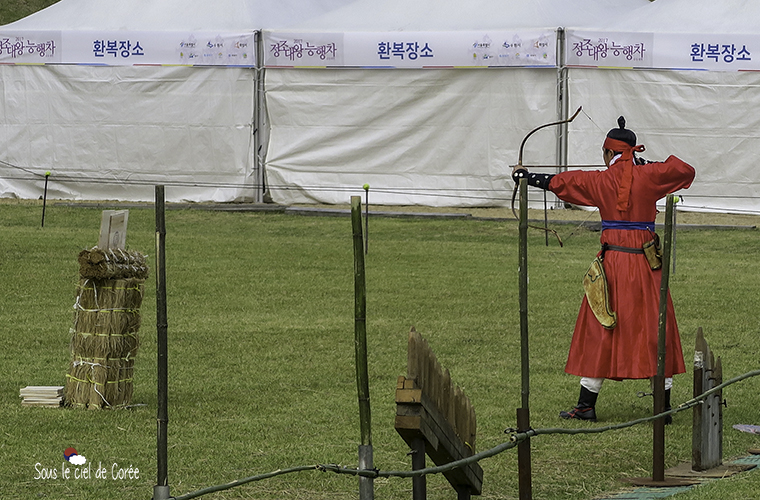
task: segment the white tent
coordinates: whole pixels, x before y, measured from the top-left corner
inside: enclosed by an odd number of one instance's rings
[[[760,4],[747,0],[658,0],[610,23],[602,33],[568,33],[568,48],[572,51],[572,41],[605,39],[612,45],[614,37],[629,46],[646,43],[649,59],[636,61],[614,60],[611,56],[596,63],[587,62],[569,69],[570,108],[582,104],[596,123],[580,122],[570,130],[569,153],[570,163],[584,163],[598,157],[600,132],[614,126],[614,113],[624,114],[629,124],[648,149],[642,156],[655,160],[674,154],[691,163],[697,170],[696,181],[685,194],[684,207],[699,211],[725,211],[739,213],[760,213],[760,171],[756,168],[754,154],[760,147],[760,118],[755,110],[760,101],[760,37],[756,21],[760,16]],[[627,66],[639,66],[634,71]]]
[[[501,206],[509,204],[509,166],[516,163],[521,139],[535,126],[565,117],[581,105],[585,111],[564,131],[559,127],[541,131],[526,144],[524,164],[600,164],[600,140],[622,113],[647,147],[644,157],[657,160],[674,153],[697,167],[697,179],[686,197],[686,208],[758,213],[758,176],[750,160],[757,136],[752,107],[757,98],[760,38],[752,22],[759,7],[748,0],[613,0],[502,2],[491,0],[316,0],[267,3],[262,0],[224,0],[208,6],[198,2],[64,0],[48,9],[0,29],[0,63],[5,63],[3,36],[54,32],[89,46],[68,62],[86,64],[1,64],[0,196],[39,197],[44,171],[52,171],[52,197],[151,199],[150,183],[171,183],[170,199],[230,201],[257,198],[263,173],[274,201],[344,203],[368,182],[373,203],[449,206]],[[138,33],[170,48],[150,67],[123,60],[121,65],[96,66],[94,40],[129,40],[126,33]],[[217,50],[187,54],[186,46],[238,43],[261,27],[257,64],[217,64]],[[711,60],[710,47],[734,47],[733,63]],[[225,54],[236,61],[253,56],[245,50]],[[702,47],[705,62],[696,62],[691,46]],[[48,46],[35,45],[40,56]]]
[[[45,172],[50,172],[50,198],[152,200],[152,184],[170,184],[168,200],[227,201],[256,198],[259,173],[256,158],[258,139],[255,128],[258,71],[255,66],[254,31],[262,26],[282,27],[336,8],[350,0],[281,0],[273,3],[262,0],[235,0],[163,2],[148,0],[65,0],[0,29],[0,167],[0,196],[35,198],[41,194]]]
[[[288,34],[264,32],[265,85],[271,136],[265,169],[273,199],[284,203],[309,202],[343,203],[365,183],[369,183],[376,203],[452,206],[503,206],[509,202],[510,166],[517,162],[521,138],[535,126],[558,119],[560,90],[555,47],[556,27],[565,25],[594,26],[599,19],[621,14],[626,4],[648,5],[648,0],[590,0],[580,4],[553,0],[527,2],[451,1],[361,0],[293,27],[292,40],[317,41],[320,33],[336,33],[347,59],[354,46],[364,46],[364,55],[338,69],[329,67],[335,61],[293,61],[293,67],[283,68],[267,59],[277,40],[286,39]],[[404,66],[410,61],[370,53],[381,44],[422,44],[428,42],[452,54],[452,62],[436,63],[446,69]],[[525,158],[533,163],[554,164],[563,156],[557,150],[556,129],[548,129],[526,146]],[[542,36],[549,40],[549,65],[509,54],[511,64],[500,64],[508,46],[519,40],[517,53],[531,52]],[[371,62],[374,54],[377,65],[395,65],[395,69],[376,69]],[[490,47],[479,51],[471,48],[482,43]],[[456,59],[457,50],[471,59]]]
[[[62,0],[47,8],[3,27],[11,29],[40,30],[65,30],[180,31],[202,31],[211,30],[225,32],[250,31],[264,27],[283,28],[323,14],[348,3],[348,0],[280,0],[273,2],[262,0],[216,0],[212,2],[203,2],[196,0],[187,0],[179,2],[146,0]]]
[[[760,212],[759,175],[752,168],[752,152],[758,136],[752,103],[757,102],[758,73],[727,65],[700,66],[680,62],[691,57],[691,44],[733,44],[754,53],[760,46],[752,21],[759,7],[749,1],[639,0],[568,2],[547,0],[531,2],[410,2],[406,0],[360,1],[294,26],[290,39],[325,40],[328,34],[342,34],[345,54],[364,36],[378,45],[383,40],[420,40],[438,33],[455,34],[467,29],[477,35],[563,27],[557,38],[565,39],[565,49],[558,47],[556,68],[521,67],[478,69],[371,69],[339,60],[332,69],[329,62],[296,60],[289,69],[267,62],[266,83],[271,135],[266,171],[274,199],[283,202],[345,202],[349,191],[356,195],[364,182],[371,184],[374,202],[440,205],[506,205],[509,194],[509,166],[517,161],[519,143],[530,128],[564,117],[581,105],[585,111],[568,129],[566,142],[553,128],[540,132],[526,145],[525,164],[599,164],[601,140],[622,113],[648,149],[643,156],[656,161],[674,153],[697,167],[697,179],[685,198],[685,209]],[[588,35],[597,49],[603,40],[628,40],[639,31],[648,64],[625,59],[584,62],[573,56],[573,43]],[[287,35],[264,31],[265,54]],[[636,50],[629,42],[619,50]]]

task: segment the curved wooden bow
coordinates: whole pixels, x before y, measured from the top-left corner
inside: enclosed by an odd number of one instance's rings
[[[513,171],[523,168],[523,157],[524,147],[528,138],[536,132],[544,128],[572,122],[578,115],[581,111],[583,107],[579,107],[571,117],[567,119],[541,125],[533,129],[525,136],[520,145],[517,165],[513,166]],[[556,231],[547,227],[528,225],[530,227],[552,233],[557,239],[561,248],[563,246],[563,242]],[[519,218],[515,210],[515,200],[519,185],[515,182],[511,203],[511,209],[515,218],[519,220]]]

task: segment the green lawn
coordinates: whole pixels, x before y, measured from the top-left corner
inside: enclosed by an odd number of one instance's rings
[[[356,466],[359,430],[353,347],[353,265],[351,219],[263,213],[234,213],[173,209],[167,212],[167,262],[169,354],[169,484],[173,496],[281,468],[322,463]],[[48,205],[45,227],[40,229],[41,207],[34,203],[0,203],[0,334],[3,340],[0,392],[0,488],[3,498],[149,499],[156,480],[156,359],[155,276],[147,281],[132,409],[104,411],[22,408],[17,391],[27,385],[63,385],[69,362],[68,346],[80,250],[96,244],[101,210]],[[408,449],[393,428],[395,381],[405,373],[407,332],[413,324],[473,402],[478,416],[478,452],[508,440],[503,429],[515,426],[515,410],[520,404],[520,352],[517,286],[517,224],[513,221],[436,220],[372,218],[367,259],[367,323],[375,466],[382,470],[409,470]],[[599,424],[561,421],[556,414],[576,403],[579,380],[562,372],[582,291],[580,281],[598,247],[599,234],[568,226],[557,226],[567,245],[545,247],[543,233],[531,230],[529,244],[532,426],[536,428],[605,426],[651,415],[651,399],[635,397],[649,386],[646,381],[606,382],[598,403]],[[696,329],[701,326],[714,353],[722,357],[725,379],[758,369],[758,231],[679,231],[677,271],[670,280],[689,371]],[[542,436],[532,439],[533,495],[536,499],[592,498],[624,488],[620,478],[651,475],[651,425],[596,435]],[[218,499],[357,499],[358,481],[354,477],[311,471],[285,475],[204,497]],[[748,379],[724,390],[724,458],[745,456],[747,448],[760,446],[758,437],[731,429],[734,423],[760,424],[757,402],[760,379]],[[512,499],[518,496],[516,451],[511,450],[480,462],[485,472],[483,499]],[[760,487],[760,473],[750,472],[684,493],[679,499],[750,498]],[[666,431],[666,467],[691,460],[691,411],[679,413]],[[129,218],[128,247],[155,256],[155,221],[152,209],[132,209]],[[63,450],[71,446],[88,459],[94,477],[100,463],[107,478],[62,478]],[[411,499],[411,479],[376,479],[376,499]],[[444,478],[428,477],[428,499],[456,498]],[[691,372],[676,377],[673,400],[676,404],[691,398]],[[118,469],[139,468],[139,478],[111,479]],[[41,469],[56,470],[57,478],[42,478]]]

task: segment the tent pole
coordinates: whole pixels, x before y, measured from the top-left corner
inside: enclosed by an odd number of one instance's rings
[[[565,62],[565,30],[561,27],[557,29],[557,46],[556,50],[557,54],[557,110],[558,120],[563,121],[569,119],[569,99],[567,93],[567,68]],[[557,154],[556,161],[558,165],[567,166],[567,146],[568,142],[567,133],[568,128],[567,123],[563,123],[557,129]]]
[[[253,128],[252,132],[253,136],[253,146],[252,157],[253,165],[254,203],[263,203],[265,188],[263,180],[263,164],[261,152],[263,140],[262,139],[262,102],[263,74],[264,74],[262,62],[263,55],[262,42],[263,37],[261,31],[256,31],[254,35],[254,41],[256,58],[254,72],[254,93]]]
[[[569,116],[568,75],[568,70],[566,66],[565,52],[566,36],[564,28],[560,27],[557,30],[557,44],[556,48],[557,60],[557,114],[560,120],[567,120]],[[568,123],[563,123],[557,129],[556,158],[556,164],[559,165],[558,171],[561,172],[567,170],[568,158]],[[559,199],[555,197],[554,207],[562,208],[562,203]]]

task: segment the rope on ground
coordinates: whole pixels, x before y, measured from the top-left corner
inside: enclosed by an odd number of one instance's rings
[[[728,386],[751,377],[760,375],[760,370],[754,370],[729,380],[710,389],[698,396],[679,405],[673,409],[656,415],[618,424],[599,427],[568,429],[562,428],[531,429],[521,432],[510,429],[504,431],[512,434],[509,441],[500,444],[492,448],[463,459],[438,466],[408,471],[383,471],[376,469],[363,469],[351,468],[334,464],[322,464],[281,469],[268,473],[245,478],[221,485],[215,486],[171,498],[175,500],[187,500],[211,493],[221,491],[252,482],[289,473],[313,470],[373,478],[384,477],[398,477],[405,478],[443,473],[496,455],[515,447],[521,442],[533,436],[558,434],[571,435],[599,433],[627,428],[680,412],[702,403],[704,399]]]

